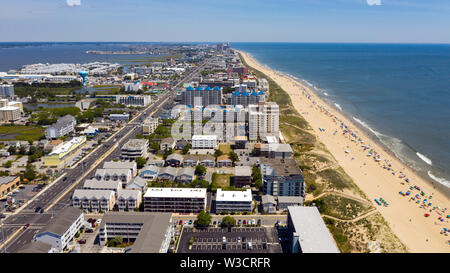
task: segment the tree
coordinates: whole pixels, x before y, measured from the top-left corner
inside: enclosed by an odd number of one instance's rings
[[[171,148],[169,149],[164,152],[163,159],[165,160],[169,155],[173,153],[173,149]]]
[[[25,178],[30,181],[34,180],[37,177],[34,165],[33,165],[29,163],[26,166],[26,168],[24,174],[24,178]]]
[[[150,145],[150,148],[155,151],[158,151],[160,147],[158,142],[152,141]]]
[[[11,155],[15,155],[17,151],[16,148],[17,147],[11,146],[8,148],[8,151]]]
[[[224,154],[223,153],[220,149],[217,149],[214,153],[214,155],[216,158]]]
[[[198,214],[197,219],[197,225],[199,226],[206,227],[210,225],[212,217],[210,214],[204,211],[202,211]]]
[[[206,167],[202,165],[197,165],[195,170],[195,174],[201,176],[205,175],[207,171]]]
[[[30,155],[30,156],[34,154],[36,154],[37,150],[38,149],[34,146],[30,146],[29,148],[28,155]]]
[[[182,150],[182,152],[184,155],[188,154],[189,151],[191,147],[191,144],[188,143]]]
[[[138,167],[139,169],[143,167],[144,167],[145,163],[146,165],[147,160],[145,158],[141,157],[136,157],[136,161],[135,159],[137,165],[137,169]]]
[[[233,217],[229,216],[225,216],[222,220],[221,226],[223,227],[227,227],[228,225],[233,226],[236,224],[236,220]]]
[[[258,189],[261,189],[262,187],[262,176],[260,168],[256,165],[254,165],[252,169],[252,181]]]
[[[21,155],[25,155],[27,153],[25,147],[24,146],[20,146],[19,153]]]
[[[234,163],[239,160],[239,158],[237,154],[233,151],[230,151],[229,154],[230,158],[232,161]]]

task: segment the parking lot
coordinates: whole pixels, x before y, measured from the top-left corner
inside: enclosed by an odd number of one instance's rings
[[[281,245],[279,244],[278,233],[276,229],[271,227],[233,227],[230,232],[227,228],[216,228],[194,229],[190,227],[185,227],[179,242],[178,253],[282,253]],[[189,241],[192,236],[194,239],[192,246],[189,245]],[[226,244],[224,243],[224,236]]]

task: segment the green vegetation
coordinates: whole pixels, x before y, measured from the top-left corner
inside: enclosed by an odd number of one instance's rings
[[[201,211],[198,215],[196,224],[197,226],[206,227],[210,225],[211,223],[212,216],[208,213],[204,211]]]
[[[135,162],[136,160],[137,168],[139,169],[143,168],[145,165],[147,161],[145,158],[141,157],[136,157]]]
[[[262,176],[260,168],[256,165],[255,164],[252,168],[252,183],[254,183],[257,189],[258,188],[260,191],[262,188]]]
[[[4,126],[0,126],[0,139],[3,140],[29,140],[33,141],[42,139],[45,137],[45,133],[44,128],[43,128],[39,126],[31,126],[13,125],[15,126],[9,125],[2,125]]]
[[[223,227],[227,227],[228,225],[233,226],[237,225],[236,224],[236,220],[233,217],[229,216],[225,216],[222,220],[221,226]]]
[[[231,144],[219,144],[219,149],[217,150],[219,150],[224,154],[228,154],[232,151],[230,145]]]
[[[206,174],[207,170],[205,166],[201,165],[197,165],[195,170],[195,174],[201,176]]]
[[[121,236],[117,236],[112,239],[108,240],[107,244],[105,244],[109,247],[117,247],[123,243],[123,238]]]
[[[219,188],[225,188],[230,187],[230,179],[232,175],[230,174],[223,174],[213,173],[212,178],[212,183],[216,184]]]

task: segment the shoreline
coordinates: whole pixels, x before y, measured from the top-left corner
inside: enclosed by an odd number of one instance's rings
[[[438,233],[447,224],[433,221],[434,217],[427,218],[423,215],[429,208],[410,207],[416,203],[408,201],[408,197],[400,196],[399,191],[406,191],[409,186],[418,185],[427,193],[432,193],[434,200],[445,208],[449,207],[449,192],[440,187],[440,183],[425,178],[402,161],[374,135],[366,128],[356,122],[351,116],[323,98],[317,90],[293,76],[273,69],[264,64],[260,63],[249,53],[234,49],[240,53],[250,67],[260,71],[277,83],[290,97],[292,104],[297,111],[313,128],[313,133],[327,148],[339,164],[352,179],[357,186],[366,194],[372,204],[381,214],[392,230],[408,248],[411,252],[449,252],[450,248],[446,243],[447,238]],[[367,156],[367,152],[362,150],[360,144],[343,135],[331,136],[327,133],[340,130],[337,121],[342,122],[365,141],[364,144],[377,151],[383,160],[392,165],[396,172],[394,176],[379,163]],[[373,200],[381,195],[390,202],[390,207],[380,207]],[[398,171],[405,173],[411,181],[407,183],[396,176]],[[317,131],[319,127],[328,129],[326,132]],[[349,161],[350,155],[355,157]]]
[[[406,163],[398,156],[385,144],[372,131],[353,119],[358,118],[349,113],[344,111],[340,105],[320,93],[315,86],[307,86],[307,88],[315,94],[325,104],[330,108],[335,110],[346,118],[349,123],[360,131],[364,132],[364,136],[379,145],[383,150],[383,151],[399,161],[400,163],[404,165],[408,172],[413,173],[424,180],[432,186],[438,191],[442,194],[449,198],[450,198],[450,188],[439,182],[434,180],[426,173],[422,173],[413,169],[413,168]],[[286,77],[290,78],[294,81],[301,83],[303,86],[302,81],[308,82],[306,80],[297,78],[293,76],[283,72],[278,72]],[[271,69],[266,64],[267,69]]]

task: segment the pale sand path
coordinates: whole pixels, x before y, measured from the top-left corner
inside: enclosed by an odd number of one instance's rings
[[[438,215],[434,211],[428,219],[424,217],[426,211],[413,202],[408,202],[409,198],[399,195],[399,191],[405,192],[410,187],[407,183],[401,185],[402,180],[398,178],[399,171],[403,171],[411,181],[409,185],[418,185],[428,195],[432,193],[433,197],[431,203],[438,204],[443,208],[450,209],[450,201],[444,194],[433,188],[432,184],[413,173],[408,167],[395,157],[384,152],[384,147],[373,141],[337,110],[331,107],[320,98],[307,86],[287,76],[266,67],[257,62],[253,57],[244,52],[238,51],[242,54],[247,64],[270,77],[275,81],[290,95],[293,105],[299,113],[306,112],[303,116],[313,128],[315,134],[326,146],[345,171],[366,195],[388,223],[391,229],[407,247],[410,252],[450,252],[450,246],[446,243],[450,237],[439,234],[443,227],[450,227],[447,219],[444,223],[438,222]],[[365,144],[373,148],[381,154],[382,162],[387,158],[397,172],[395,176],[381,167],[381,163],[375,162],[360,145],[353,142],[346,136],[342,136],[342,131],[330,116],[325,115],[316,105],[318,104],[325,107],[335,116],[347,125],[354,132],[364,140]],[[383,197],[390,204],[388,207],[378,206],[372,199]],[[311,96],[309,101],[302,93],[302,88]],[[326,129],[325,133],[320,131],[318,127]],[[448,210],[442,216],[449,214]],[[336,136],[332,134],[337,130]],[[414,195],[420,192],[414,191]],[[348,154],[343,151],[349,150]],[[312,101],[316,102],[315,106]]]

